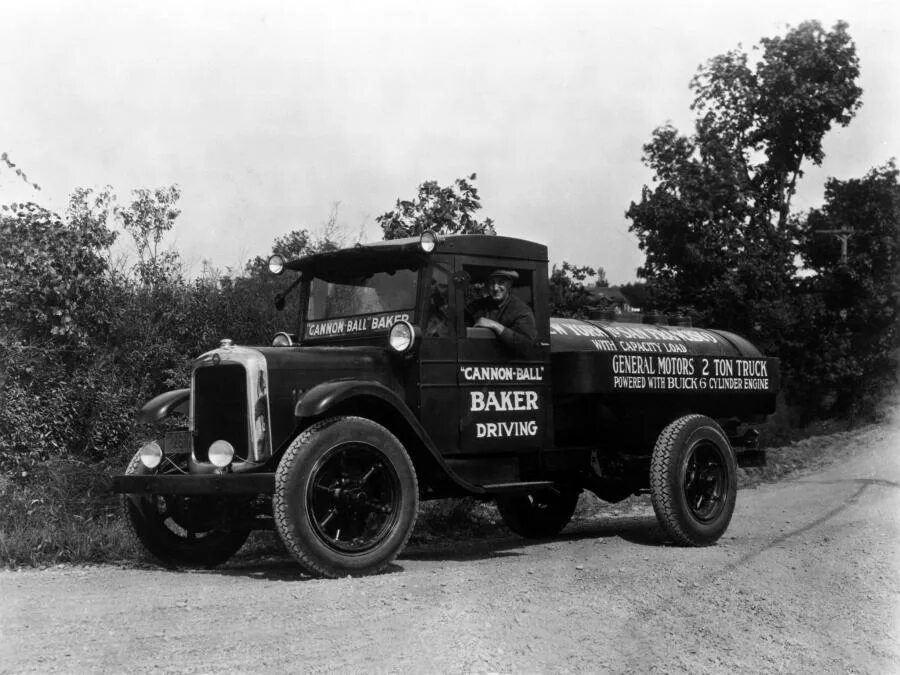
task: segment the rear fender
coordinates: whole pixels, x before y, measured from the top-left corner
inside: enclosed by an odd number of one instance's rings
[[[138,423],[156,423],[175,413],[187,415],[189,411],[190,389],[186,388],[166,392],[157,396],[145,403],[138,413],[137,418]]]

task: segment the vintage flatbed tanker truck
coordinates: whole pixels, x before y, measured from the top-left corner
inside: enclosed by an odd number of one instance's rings
[[[158,423],[179,412],[187,416],[187,430],[170,431],[140,448],[123,475],[113,478],[133,534],[149,554],[170,565],[216,565],[234,555],[254,528],[275,528],[298,563],[311,574],[331,577],[375,573],[389,564],[407,544],[421,500],[469,495],[496,500],[502,518],[512,530],[526,537],[554,536],[571,520],[580,491],[589,490],[610,503],[648,491],[662,529],[674,544],[700,546],[714,544],[728,527],[736,501],[736,466],[764,463],[753,426],[773,411],[779,383],[779,364],[734,333],[661,322],[563,319],[549,317],[548,255],[544,245],[503,236],[439,236],[427,231],[421,237],[368,244],[286,261],[274,256],[269,268],[297,276],[275,303],[283,307],[288,293],[297,314],[297,334],[278,334],[270,347],[237,346],[227,339],[193,363],[190,388],[167,392],[148,402],[139,413],[140,421]],[[538,337],[530,349],[512,353],[489,329],[467,325],[466,304],[480,295],[488,274],[501,267],[519,275],[512,292],[533,309]]]

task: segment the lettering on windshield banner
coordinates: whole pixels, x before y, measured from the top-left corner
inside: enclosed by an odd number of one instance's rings
[[[612,389],[618,391],[641,391],[696,392],[715,393],[776,391],[778,374],[770,371],[769,359],[759,358],[706,357],[618,354],[611,357]]]
[[[614,352],[621,351],[666,354],[685,354],[689,352],[688,344],[712,344],[723,345],[728,344],[715,334],[700,328],[609,325],[601,327],[575,319],[552,319],[550,325],[550,334],[573,338],[602,352]],[[618,348],[615,341],[619,341]]]
[[[314,321],[307,322],[305,332],[305,338],[317,338],[343,336],[386,331],[396,322],[401,320],[410,321],[410,313],[385,313],[380,314]]]

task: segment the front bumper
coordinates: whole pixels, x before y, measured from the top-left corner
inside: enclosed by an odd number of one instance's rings
[[[273,494],[275,485],[275,473],[245,473],[243,474],[188,474],[166,475],[122,475],[113,477],[113,491],[117,493],[136,494],[222,495],[247,494]]]

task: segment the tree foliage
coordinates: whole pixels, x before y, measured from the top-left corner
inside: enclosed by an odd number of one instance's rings
[[[856,84],[859,70],[855,47],[843,22],[826,31],[814,20],[789,30],[785,36],[760,40],[757,63],[750,65],[750,55],[739,49],[714,58],[701,67],[690,85],[694,95],[693,109],[697,115],[693,134],[684,137],[669,124],[656,129],[644,150],[644,161],[654,172],[654,187],[644,186],[640,201],[632,203],[627,213],[647,259],[638,274],[648,281],[649,300],[660,310],[693,315],[699,322],[712,323],[754,336],[764,349],[776,350],[790,313],[790,294],[795,273],[796,231],[789,208],[804,162],[819,164],[822,159],[822,139],[833,124],[847,125],[859,107],[861,91]]]
[[[107,251],[116,236],[106,225],[108,194],[81,189],[72,195],[65,219],[34,203],[10,205],[0,212],[0,376],[0,469],[74,452],[85,451],[87,440],[101,434],[99,430],[121,418],[113,382],[102,377],[103,357],[94,346],[108,343],[115,316],[110,300],[111,285]]]
[[[814,273],[801,279],[798,291],[805,321],[807,341],[796,346],[791,359],[804,377],[795,384],[798,396],[808,400],[816,413],[823,415],[845,414],[869,409],[884,391],[896,385],[900,355],[900,186],[897,166],[891,161],[885,166],[871,170],[864,178],[842,181],[831,178],[826,185],[824,207],[812,210],[801,222],[801,253],[807,269]],[[843,259],[840,241],[826,231],[852,230],[847,245],[847,259]]]
[[[646,282],[637,281],[621,285],[620,289],[623,294],[628,300],[630,305],[635,308],[643,310],[648,307],[647,286]]]
[[[132,202],[128,206],[117,209],[117,216],[122,220],[124,228],[131,236],[134,242],[138,258],[136,269],[139,279],[145,286],[154,287],[180,272],[180,261],[177,252],[162,248],[165,236],[171,231],[180,212],[175,206],[181,195],[180,189],[175,184],[166,188],[148,189],[143,188],[134,190]]]
[[[106,225],[105,216],[94,217],[92,210],[99,206],[101,212],[108,197],[106,193],[93,194],[90,190],[81,190],[72,195],[66,220],[34,203],[17,204],[15,209],[0,213],[0,249],[3,253],[0,263],[0,323],[5,333],[15,331],[23,338],[85,341],[89,335],[108,322],[108,317],[96,306],[97,298],[106,295],[108,260],[106,252],[116,236]]]
[[[585,283],[588,278],[597,275],[597,270],[588,266],[579,266],[563,261],[559,266],[553,265],[549,279],[550,291],[550,316],[586,318],[591,306],[591,295]],[[600,268],[601,272],[605,279],[605,272]]]
[[[644,160],[654,173],[654,183],[627,212],[647,258],[638,273],[647,280],[648,301],[660,309],[690,314],[703,323],[731,329],[751,337],[764,351],[781,356],[787,393],[809,416],[871,411],[878,392],[895,383],[898,340],[898,235],[897,170],[892,162],[860,179],[827,182],[824,207],[803,216],[791,214],[791,202],[805,165],[823,162],[822,138],[835,125],[848,125],[860,105],[859,68],[855,47],[842,21],[827,31],[817,22],[806,22],[782,36],[760,40],[755,63],[740,49],[715,57],[701,68],[691,84],[696,118],[694,133],[684,137],[669,125],[658,128],[644,149]],[[841,262],[839,242],[817,231],[853,227],[847,262]],[[802,260],[807,273],[801,274],[796,261]]]
[[[432,230],[439,234],[496,234],[492,219],[486,218],[479,222],[474,213],[482,208],[477,189],[473,183],[477,177],[474,173],[467,177],[455,180],[452,186],[442,187],[435,181],[426,181],[419,186],[417,196],[411,200],[398,199],[394,208],[376,218],[376,222],[381,226],[385,240],[417,236],[427,230]]]

